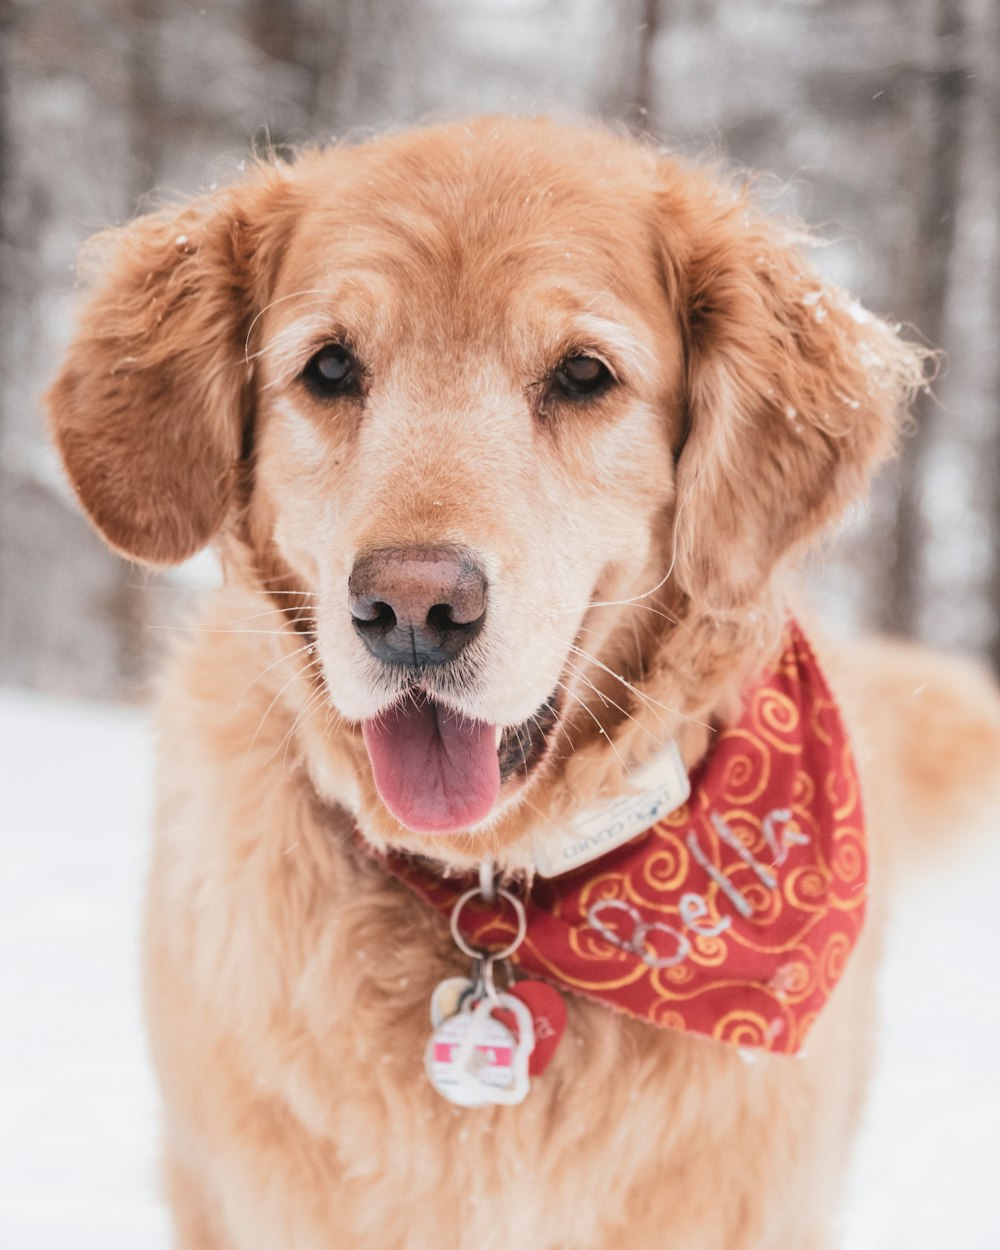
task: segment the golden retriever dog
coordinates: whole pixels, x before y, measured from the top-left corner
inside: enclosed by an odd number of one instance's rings
[[[863,491],[925,374],[926,356],[815,273],[791,231],[762,214],[744,188],[601,128],[490,118],[303,153],[289,165],[260,163],[239,184],[108,233],[91,254],[97,280],[48,401],[55,440],[82,506],[107,541],[127,558],[161,568],[215,544],[226,576],[172,662],[160,698],[158,800],[145,932],[148,1023],[164,1105],[164,1164],[179,1246],[187,1250],[767,1250],[830,1247],[876,1031],[873,990],[885,863],[884,847],[983,787],[1000,749],[1000,717],[988,686],[959,664],[891,644],[836,650],[791,622],[786,584],[796,556]],[[739,964],[738,935],[793,899],[837,928],[836,941],[767,977]],[[711,806],[705,779],[729,749],[722,789],[739,783],[741,724],[763,696],[764,771],[797,759],[787,797],[764,813]],[[697,1019],[688,988],[719,965],[719,1004]],[[652,844],[629,893],[608,867]],[[786,683],[811,683],[807,716],[796,711]],[[587,895],[577,928],[556,924]],[[822,759],[821,783],[801,760]]]

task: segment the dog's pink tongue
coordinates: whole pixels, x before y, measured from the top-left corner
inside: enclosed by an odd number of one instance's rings
[[[421,696],[407,699],[381,716],[363,722],[362,731],[380,797],[398,821],[417,833],[444,833],[464,830],[484,819],[492,809],[499,795],[500,777],[494,727],[484,722],[467,720]]]

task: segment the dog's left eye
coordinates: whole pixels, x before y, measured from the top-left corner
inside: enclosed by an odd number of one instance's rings
[[[359,368],[349,349],[342,344],[329,344],[316,353],[307,363],[302,374],[302,379],[313,394],[320,398],[330,398],[358,392]]]
[[[594,396],[608,389],[615,380],[609,368],[598,358],[586,355],[573,355],[565,358],[557,367],[551,376],[554,386],[565,395],[572,398]]]

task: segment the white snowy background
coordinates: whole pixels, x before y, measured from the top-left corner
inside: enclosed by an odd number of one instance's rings
[[[166,1214],[157,1192],[156,1166],[158,1109],[142,1035],[137,947],[140,903],[148,849],[150,742],[145,715],[122,707],[62,701],[0,689],[0,753],[4,775],[0,846],[0,942],[4,1025],[0,1035],[0,1247],[11,1250],[165,1250],[171,1244]],[[1000,837],[956,831],[948,856],[899,896],[885,963],[880,1065],[870,1101],[842,1243],[843,1250],[998,1250],[1000,1213],[996,1198],[1000,1165],[1000,1102],[996,1055],[1000,1026],[1000,909]]]

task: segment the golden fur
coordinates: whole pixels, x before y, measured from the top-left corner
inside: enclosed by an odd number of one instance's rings
[[[439,920],[356,846],[351,833],[467,868],[488,854],[515,875],[572,810],[622,790],[626,770],[673,734],[691,766],[709,747],[711,720],[731,715],[744,682],[775,654],[783,611],[782,568],[855,497],[892,445],[900,411],[923,376],[923,356],[811,270],[789,233],[760,214],[746,193],[626,138],[539,121],[482,120],[302,155],[292,166],[260,166],[240,185],[130,224],[97,249],[100,277],[49,401],[56,440],[83,506],[114,548],[149,565],[176,563],[214,539],[227,574],[162,687],[156,843],[146,927],[147,1007],[165,1109],[165,1162],[180,1246],[187,1250],[419,1250],[436,1248],[807,1250],[832,1244],[843,1169],[869,1066],[878,910],[803,1058],[757,1057],[644,1025],[572,998],[567,1038],[521,1108],[452,1109],[426,1084],[421,1065],[432,986],[463,966]],[[475,829],[432,838],[402,828],[379,801],[358,727],[391,697],[349,626],[346,581],[359,551],[442,542],[475,550],[490,578],[490,609],[474,672],[438,694],[462,712],[498,725],[518,725],[560,684],[562,717],[546,758],[527,781],[505,780],[494,817]],[[981,786],[1000,743],[1000,717],[985,688],[925,655],[885,646],[826,657],[857,743],[873,837],[890,838],[901,811],[940,808],[960,785]],[[326,342],[347,342],[364,365],[361,394],[319,401],[300,382],[305,362]],[[606,362],[618,383],[585,404],[555,393],[550,380],[561,359],[584,352]],[[951,727],[940,769],[928,770],[928,706]]]

